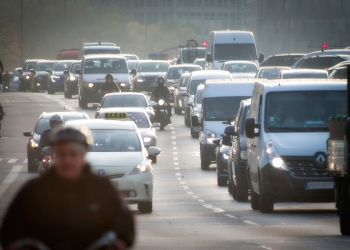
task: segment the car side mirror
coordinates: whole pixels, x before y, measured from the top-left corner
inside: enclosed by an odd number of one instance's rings
[[[226,127],[224,133],[231,136],[237,136],[238,134],[235,129],[235,126],[231,125],[230,125]]]
[[[213,142],[215,145],[219,147],[220,145],[220,139],[214,139]]]
[[[181,92],[181,96],[185,96],[184,97],[188,96],[188,93],[186,92],[182,93]]]
[[[46,147],[44,147],[41,151],[41,155],[44,156],[48,155],[49,156],[53,155],[52,154],[52,151],[50,146]]]
[[[181,64],[181,59],[178,59],[176,60],[177,64]]]
[[[232,146],[232,139],[231,135],[225,134],[224,134],[222,138],[222,144],[226,146]]]
[[[206,61],[209,62],[213,62],[213,58],[212,58],[211,54],[207,54],[206,57]]]
[[[150,156],[155,156],[160,154],[161,153],[161,149],[157,147],[151,146],[147,148],[148,154]]]
[[[35,70],[33,69],[32,69],[29,71],[33,74],[35,74]]]
[[[34,134],[30,131],[25,131],[24,130],[23,135],[27,137],[30,137]]]
[[[51,73],[51,69],[47,69],[46,72]]]
[[[345,135],[347,143],[350,144],[350,118],[347,118],[345,125]]]
[[[92,107],[96,109],[99,108],[101,108],[101,104],[99,103],[93,103]]]
[[[78,70],[75,70],[76,75],[77,74],[81,74],[81,70],[80,69],[76,69]]]
[[[258,58],[259,63],[262,63],[264,60],[264,54],[260,54],[259,56],[259,60]]]
[[[22,69],[18,69],[17,72],[22,73]]]
[[[130,71],[130,75],[134,75],[134,77],[137,73],[136,69],[131,69]]]
[[[193,102],[192,101],[188,101],[187,104],[187,106],[192,107],[193,107]]]
[[[160,127],[160,123],[154,123],[151,125],[155,128],[159,128]]]
[[[151,101],[149,105],[151,106],[149,107],[154,107],[152,108],[157,107],[158,104],[156,102],[152,101]]]
[[[244,129],[245,129],[244,131],[247,138],[251,138],[258,137],[260,134],[260,128],[259,130],[260,125],[255,123],[255,119],[253,118],[247,118],[245,121]]]
[[[65,75],[69,74],[68,70],[66,70],[63,72]]]

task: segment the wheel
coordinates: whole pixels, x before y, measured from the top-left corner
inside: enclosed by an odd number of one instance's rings
[[[157,161],[157,156],[150,156],[150,160],[151,158],[152,163],[156,163]]]
[[[209,160],[204,156],[202,152],[200,152],[201,164],[201,169],[204,170],[209,170],[210,162],[210,160]]]
[[[258,194],[254,192],[256,191],[252,190],[251,191],[251,208],[254,210],[259,210],[260,206],[260,199]]]
[[[191,126],[191,137],[195,139],[198,139],[199,137],[199,132],[197,132],[193,131],[193,129]]]
[[[28,172],[31,173],[37,173],[38,171],[38,165],[33,161],[28,160]]]
[[[259,186],[260,196],[259,194],[260,202],[260,212],[263,213],[272,213],[274,208],[274,205],[273,200],[272,200],[269,198],[267,192],[266,194],[262,187],[261,181],[259,179]]]
[[[66,94],[66,98],[71,99],[72,97],[72,95],[69,90],[68,90]]]
[[[176,107],[174,107],[174,111],[177,115],[181,115],[182,111]]]
[[[235,171],[236,175],[236,179],[235,192],[236,200],[239,202],[244,202],[248,201],[248,188],[240,183],[242,182],[238,173],[239,173],[236,169]]]
[[[187,127],[190,127],[190,122],[188,118],[187,117],[186,111],[184,117],[184,122]]]
[[[218,186],[223,187],[221,186],[226,186],[227,184],[227,178],[223,177],[220,177],[217,173],[217,182]]]
[[[350,235],[350,212],[349,214],[350,208],[349,189],[349,185],[347,182],[343,182],[341,183],[342,189],[342,200],[340,201],[339,208],[339,218],[340,230],[342,235]]]
[[[160,131],[164,131],[164,126],[161,125],[160,127]]]
[[[144,202],[139,202],[138,205],[138,209],[140,212],[141,213],[146,214],[148,213],[152,213],[153,209],[153,204],[151,200],[151,202],[147,201],[147,202],[142,201]]]
[[[87,109],[87,104],[89,104],[85,101],[87,100],[82,99],[80,100],[81,104],[81,108],[83,109]]]
[[[82,107],[81,102],[80,96],[78,99],[78,103],[80,108]]]
[[[19,92],[25,92],[24,88],[20,85],[19,88]]]
[[[64,93],[64,98],[67,98],[67,94],[65,90]]]

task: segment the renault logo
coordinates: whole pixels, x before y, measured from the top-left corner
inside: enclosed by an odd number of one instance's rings
[[[326,162],[326,159],[324,155],[322,154],[318,154],[315,159],[316,165],[318,167],[323,167]]]
[[[97,169],[97,174],[100,175],[105,175],[105,170],[103,169],[99,169],[98,171]]]

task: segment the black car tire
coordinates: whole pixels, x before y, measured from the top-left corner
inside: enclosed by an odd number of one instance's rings
[[[82,107],[80,97],[78,99],[78,104],[80,108]]]
[[[267,192],[266,194],[262,187],[261,181],[259,179],[259,189],[260,193],[259,197],[260,199],[260,207],[259,209],[261,213],[272,213],[274,209],[274,203],[269,196]]]
[[[258,194],[253,190],[251,190],[251,208],[254,210],[259,210],[260,206],[260,199]]]
[[[350,235],[350,212],[349,214],[350,208],[349,189],[349,184],[346,182],[340,182],[342,194],[341,200],[339,204],[339,219],[340,231],[342,235]]]
[[[140,213],[145,214],[152,213],[153,209],[153,202],[151,201],[152,202],[147,201],[143,201],[138,203],[138,211],[139,209]]]
[[[235,185],[236,193],[235,191],[236,200],[239,202],[244,202],[248,201],[248,188],[244,185],[243,185],[239,175],[237,174],[240,173],[236,170],[235,169],[236,177],[236,181],[237,185]]]
[[[219,187],[227,186],[227,178],[225,177],[220,177],[217,172],[217,183]]]
[[[19,88],[19,92],[25,92],[24,87],[23,89],[23,85],[22,87],[20,83]]]
[[[198,139],[199,137],[199,132],[197,132],[193,131],[193,129],[191,126],[191,137],[194,139]]]
[[[201,165],[201,169],[204,170],[209,170],[210,162],[210,160],[206,159],[208,158],[204,156],[202,152],[200,152]]]
[[[68,90],[66,94],[66,98],[71,99],[72,97],[72,95],[69,90]]]
[[[81,95],[80,99],[81,97],[80,102],[80,107],[83,109],[87,109],[87,104],[88,104],[86,100],[84,99],[83,98]]]
[[[184,124],[188,127],[190,127],[190,122],[187,116],[186,112],[185,111],[184,118]]]
[[[182,113],[182,111],[178,108],[174,106],[174,111],[177,115],[181,115]]]
[[[33,159],[28,158],[28,172],[31,173],[37,173],[38,171],[38,166]]]

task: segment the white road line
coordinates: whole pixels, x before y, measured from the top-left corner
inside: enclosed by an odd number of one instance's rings
[[[176,136],[172,136],[172,140],[176,140]]]
[[[173,153],[173,155],[177,155],[178,154],[175,150]]]
[[[5,193],[8,188],[16,179],[21,171],[23,167],[23,165],[14,165],[10,172],[0,185],[0,198]]]
[[[177,147],[173,147],[173,150],[177,150]]]
[[[182,180],[182,178],[180,177],[176,178],[179,180]]]
[[[179,167],[175,167],[175,170],[180,170],[180,168]]]
[[[170,133],[175,134],[176,134],[176,131],[173,131]]]
[[[213,211],[219,213],[226,212],[222,209],[218,208],[212,208]]]
[[[204,203],[205,201],[201,199],[198,199],[199,204],[200,203]]]
[[[192,198],[196,199],[200,198],[197,196],[192,196]]]
[[[170,127],[171,130],[174,130],[174,127]]]
[[[251,221],[246,220],[242,222],[244,222],[244,223],[256,226],[260,226],[260,225],[256,223]]]
[[[187,190],[190,188],[187,186],[183,186],[184,189]]]
[[[174,161],[178,161],[178,157],[174,157]]]
[[[182,181],[180,181],[180,184],[185,185],[186,185],[186,182]]]
[[[176,145],[176,141],[172,141],[172,144],[175,145]]]
[[[22,162],[24,163],[28,163],[28,159],[26,159]]]
[[[181,176],[181,173],[175,173],[176,176]]]
[[[174,162],[174,165],[178,166],[180,164],[178,162]]]
[[[195,194],[191,191],[187,191],[187,194],[191,195]]]
[[[17,162],[18,159],[9,159],[7,163],[13,163]]]
[[[238,218],[237,217],[230,214],[224,214],[224,216],[228,217],[232,219]]]

